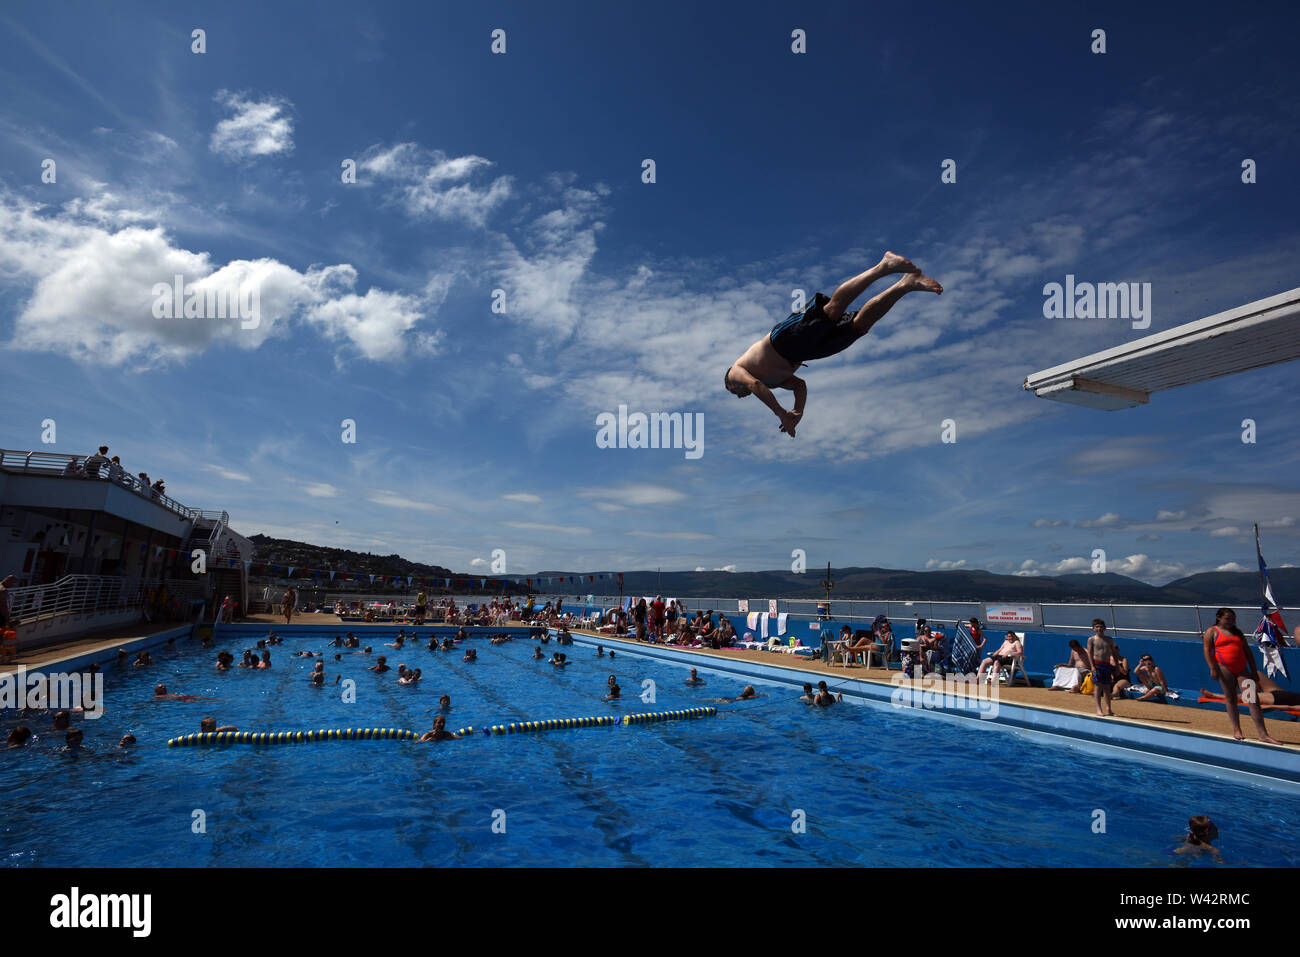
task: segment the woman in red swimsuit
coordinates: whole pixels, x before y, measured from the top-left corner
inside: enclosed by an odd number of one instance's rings
[[[1217,680],[1223,688],[1225,701],[1234,738],[1243,740],[1238,711],[1238,678],[1248,677],[1252,683],[1251,688],[1259,689],[1259,678],[1251,651],[1242,632],[1236,626],[1235,612],[1228,608],[1220,608],[1216,614],[1216,623],[1203,633],[1203,649],[1212,679]],[[1258,733],[1259,740],[1266,743],[1281,744],[1268,734],[1256,693],[1248,696],[1247,704]]]

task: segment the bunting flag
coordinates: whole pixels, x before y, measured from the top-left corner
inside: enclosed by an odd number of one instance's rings
[[[288,570],[288,577],[292,578],[295,568],[295,566],[290,566]]]
[[[336,573],[335,571],[331,570],[329,574],[329,577],[331,582],[334,580]]]

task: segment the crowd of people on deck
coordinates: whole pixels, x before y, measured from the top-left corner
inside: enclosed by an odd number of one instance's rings
[[[122,465],[118,456],[108,457],[109,448],[107,445],[101,445],[96,452],[84,457],[84,461],[74,456],[65,466],[62,476],[74,478],[87,478],[109,480],[132,489],[156,501],[165,496],[166,490],[164,479],[151,480],[147,473],[141,471],[135,476],[131,476]]]

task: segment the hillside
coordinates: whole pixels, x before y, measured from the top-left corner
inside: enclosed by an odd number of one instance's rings
[[[866,598],[962,601],[1115,602],[1252,606],[1261,600],[1258,572],[1212,572],[1189,576],[1159,587],[1117,574],[1022,577],[979,570],[917,571],[871,567],[832,568],[833,599]],[[746,572],[625,570],[623,593],[640,595],[658,593],[680,597],[774,597],[823,599],[825,569],[810,569],[803,575],[784,570]],[[251,538],[257,549],[251,577],[262,580],[283,577],[288,566],[365,575],[463,579],[468,582],[492,576],[481,571],[456,571],[442,566],[414,562],[395,554],[383,556],[258,535]],[[538,591],[612,594],[618,590],[612,578],[587,583],[585,571],[544,570],[528,574]],[[1284,605],[1300,606],[1300,569],[1278,568],[1270,571],[1275,592]],[[366,582],[360,586],[368,590],[383,590]],[[525,590],[522,584],[509,588],[514,592]],[[283,566],[278,575],[271,570],[274,565]],[[538,579],[556,578],[552,585]],[[570,575],[581,582],[567,583]]]

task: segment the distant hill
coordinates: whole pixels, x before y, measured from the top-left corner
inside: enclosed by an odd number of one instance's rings
[[[276,576],[269,567],[258,574],[257,565],[262,564],[350,572],[356,574],[392,576],[433,577],[441,578],[456,577],[455,573],[441,566],[412,562],[396,554],[382,556],[342,549],[324,547],[290,540],[278,539],[259,534],[249,538],[256,548],[250,577],[265,579],[283,577],[284,572]]]
[[[1158,587],[1116,573],[1049,576],[1013,576],[975,569],[919,571],[873,567],[832,568],[832,599],[925,599],[936,601],[1116,602],[1251,606],[1260,603],[1258,572],[1208,572],[1183,578]],[[624,595],[660,594],[685,598],[824,598],[824,569],[810,569],[802,575],[786,570],[744,572],[624,570]],[[273,578],[269,568],[258,574],[257,563],[379,575],[463,579],[470,582],[493,575],[482,571],[455,571],[442,566],[412,562],[397,555],[381,556],[258,535],[251,536],[256,549],[252,578]],[[563,594],[617,594],[617,583],[611,577],[588,583],[586,571],[544,570],[526,575],[533,578],[536,591]],[[1275,568],[1270,571],[1275,593],[1285,606],[1300,606],[1300,569]],[[509,588],[514,594],[525,590],[522,584]],[[550,585],[537,580],[548,578],[558,579]],[[366,583],[365,590],[382,590]]]

